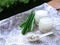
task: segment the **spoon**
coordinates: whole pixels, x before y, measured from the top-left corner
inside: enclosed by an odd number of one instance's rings
[[[31,34],[27,35],[27,39],[29,42],[33,42],[38,41],[42,38],[49,35],[53,34],[53,32],[49,32],[41,35],[37,34]]]

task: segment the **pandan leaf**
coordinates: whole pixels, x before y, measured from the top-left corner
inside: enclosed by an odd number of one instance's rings
[[[31,13],[28,17],[27,20],[26,20],[22,23],[20,27],[22,28],[22,33],[23,35],[27,33],[28,32],[32,31],[33,29],[34,19],[34,15],[32,11]]]

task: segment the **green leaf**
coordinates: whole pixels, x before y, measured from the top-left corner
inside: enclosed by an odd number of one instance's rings
[[[22,35],[26,34],[27,31],[28,33],[28,28],[30,24],[29,23],[32,16],[31,14],[30,14],[27,19],[25,25],[26,26],[23,26],[22,34],[24,34]]]
[[[28,27],[29,31],[33,31],[34,22],[34,18],[32,22],[32,24],[31,22],[29,29]]]
[[[30,31],[32,31],[34,22],[34,15],[32,11],[31,13],[28,17],[26,21],[21,24],[22,29],[22,33],[23,35]]]
[[[30,1],[28,0],[19,0],[20,2],[27,3]]]
[[[14,4],[16,0],[0,0],[0,7],[3,7],[4,6],[8,8],[11,4]],[[0,8],[0,13],[3,9],[4,8]],[[19,0],[17,0],[17,1],[18,1]]]
[[[33,30],[34,20],[34,14],[32,12],[32,16],[29,22],[29,25],[28,30],[31,31]]]
[[[29,3],[30,0],[0,0],[0,7],[1,7],[5,7],[4,6],[8,8],[9,6],[13,4],[17,1],[21,2],[25,4],[25,3]],[[0,12],[4,9],[2,8],[2,9],[0,8]],[[31,0],[34,1],[36,0]]]
[[[3,10],[0,6],[0,12],[4,11]]]

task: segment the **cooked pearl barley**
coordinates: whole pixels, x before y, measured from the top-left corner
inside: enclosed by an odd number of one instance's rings
[[[36,11],[35,12],[35,20],[37,24],[38,24],[38,23],[40,19],[40,18],[48,16],[48,11],[44,10],[38,10]]]
[[[46,18],[41,18],[39,22],[39,30],[43,33],[45,33],[51,31],[53,28],[53,19],[52,18],[44,17]]]
[[[38,40],[40,39],[38,35],[34,34],[31,34],[27,35],[27,37],[28,41],[32,42],[36,41],[40,41]]]

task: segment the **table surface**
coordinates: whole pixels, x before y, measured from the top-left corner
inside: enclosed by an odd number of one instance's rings
[[[48,4],[55,8],[60,12],[60,0],[53,0],[49,2],[48,3]]]

